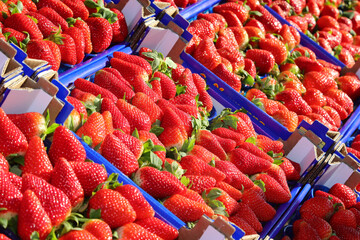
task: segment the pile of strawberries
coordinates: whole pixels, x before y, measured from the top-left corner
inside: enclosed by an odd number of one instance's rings
[[[335,56],[347,66],[352,67],[359,58],[360,50],[360,38],[358,35],[360,32],[360,4],[356,1],[325,1],[309,0],[305,1],[299,0],[284,1],[280,0],[275,0],[277,1],[270,2],[271,8],[277,12],[291,24],[302,32],[306,34],[327,51]]]
[[[299,33],[292,27],[283,25],[262,6],[258,4],[247,2],[253,11],[246,5],[233,2],[230,2],[213,7],[213,13],[207,14],[199,14],[197,19],[191,23],[188,30],[194,35],[186,50],[190,54],[202,64],[237,91],[241,91],[244,86],[252,88],[245,93],[247,99],[253,102],[276,120],[286,127],[289,131],[294,131],[303,119],[311,124],[316,119],[332,130],[337,131],[341,125],[341,121],[347,118],[353,112],[353,101],[360,96],[360,81],[354,73],[339,77],[341,68],[322,60],[316,58],[314,52],[305,47],[296,47],[300,39]]]
[[[206,113],[212,109],[212,103],[206,92],[206,84],[199,74],[192,74],[190,70],[175,64],[155,51],[141,49],[140,56],[128,55],[119,52],[110,60],[111,68],[104,68],[95,74],[94,83],[83,79],[76,79],[71,95],[68,99],[75,107],[75,112],[68,120],[67,125],[94,148],[110,162],[152,196],[162,201],[164,206],[185,222],[189,223],[199,220],[203,214],[212,217],[220,216],[235,223],[248,234],[255,234],[262,231],[262,223],[271,220],[277,212],[269,203],[280,204],[287,202],[292,198],[287,180],[300,180],[300,166],[282,157],[283,146],[281,142],[272,140],[265,136],[256,134],[250,119],[245,113],[224,111],[208,127]],[[86,122],[82,124],[81,115]]]
[[[154,1],[163,2],[170,3],[170,5],[176,7],[180,8],[184,8],[191,4],[193,4],[197,3],[197,0],[156,0]]]
[[[124,16],[118,9],[110,8],[112,9],[105,8],[102,0],[96,1],[89,0],[83,1],[61,0],[40,0],[36,4],[30,0],[13,0],[0,3],[0,10],[3,14],[0,17],[0,25],[1,29],[0,38],[6,41],[15,43],[26,51],[30,58],[46,60],[51,66],[53,70],[58,71],[61,62],[72,65],[82,62],[86,54],[103,52],[112,43],[118,43],[124,41],[127,36],[128,31]]]
[[[154,216],[154,210],[141,193],[139,189],[133,186],[120,184],[115,173],[107,179],[107,173],[103,166],[86,160],[86,153],[80,141],[66,128],[58,125],[52,137],[53,141],[47,153],[41,137],[48,132],[46,120],[41,114],[32,112],[23,114],[7,115],[0,108],[0,196],[0,216],[3,226],[12,230],[22,239],[45,239],[49,236],[56,237],[63,240],[72,239],[112,239],[114,229],[119,239],[145,239],[176,239],[178,234],[177,230]],[[4,236],[0,234],[1,239],[9,239]]]
[[[300,240],[311,239],[315,240],[319,239],[342,240],[349,240],[360,239],[360,233],[359,229],[360,221],[360,206],[357,202],[357,197],[353,190],[347,186],[339,183],[332,186],[328,193],[320,190],[315,191],[314,197],[304,202],[300,209],[301,218],[297,220],[293,223],[293,240]],[[287,240],[292,239],[286,235],[282,240]]]

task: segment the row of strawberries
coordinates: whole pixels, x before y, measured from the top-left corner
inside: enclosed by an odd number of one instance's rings
[[[261,5],[256,5],[251,8],[255,11],[249,11],[246,5],[230,2],[213,7],[214,13],[206,14],[199,14],[197,19],[190,24],[189,30],[194,36],[188,46],[186,51],[194,56],[198,61],[237,91],[241,91],[243,85],[254,87],[246,92],[246,98],[252,101],[267,113],[282,124],[290,131],[294,131],[303,119],[311,124],[316,119],[332,130],[338,130],[341,125],[341,121],[346,119],[353,110],[353,100],[357,99],[360,93],[360,81],[353,73],[340,77],[340,67],[316,58],[315,53],[306,47],[295,47],[299,44],[300,38],[299,33],[292,27],[282,24],[275,18]],[[263,75],[267,77],[260,78],[257,74]]]
[[[334,55],[348,67],[352,67],[359,56],[360,52],[360,38],[358,35],[360,32],[360,23],[359,4],[354,1],[345,1],[303,0],[296,0],[288,1],[277,0],[268,2],[272,9],[276,11],[280,16],[287,20],[290,24],[309,36],[328,52]]]
[[[38,113],[30,113],[7,115],[0,108],[0,196],[0,217],[3,223],[7,219],[9,229],[13,229],[21,239],[46,239],[50,236],[56,239],[68,240],[73,239],[112,239],[114,229],[119,239],[176,239],[178,235],[177,230],[154,216],[154,210],[137,188],[131,185],[122,185],[117,182],[117,176],[112,174],[107,181],[107,173],[103,166],[86,160],[86,153],[82,145],[70,131],[62,126],[58,126],[53,135],[53,141],[48,153],[40,136],[45,133],[47,125],[44,117]],[[5,236],[0,234],[0,239],[10,239]],[[17,172],[17,175],[10,171]],[[17,220],[13,220],[17,215]]]
[[[84,139],[110,162],[125,174],[132,177],[135,183],[155,198],[163,201],[164,206],[185,222],[196,222],[204,213],[210,217],[221,216],[235,223],[248,234],[254,234],[263,230],[260,221],[270,221],[277,212],[269,203],[281,204],[289,201],[291,196],[287,180],[299,180],[300,166],[284,158],[275,162],[272,156],[281,157],[283,144],[255,133],[251,120],[246,114],[241,112],[233,113],[225,111],[208,128],[205,116],[198,113],[212,109],[211,98],[209,103],[199,107],[193,98],[206,99],[202,94],[206,94],[206,84],[199,74],[194,74],[180,65],[170,66],[162,68],[154,67],[154,62],[169,62],[156,52],[144,48],[140,52],[142,57],[116,52],[110,62],[112,68],[104,68],[95,74],[94,83],[81,79],[76,80],[71,95],[68,99],[75,107],[78,116],[82,115],[87,119],[85,123],[77,126],[76,134]],[[99,111],[87,115],[85,106],[90,110]],[[185,85],[185,90],[176,93],[176,88],[181,90]],[[145,83],[150,78],[151,88]],[[76,116],[67,121],[73,123]],[[258,185],[266,188],[266,192]],[[175,92],[169,97],[169,92]],[[102,98],[99,103],[99,94]]]
[[[81,0],[40,0],[37,4],[30,0],[13,0],[0,3],[0,10],[3,14],[0,17],[0,25],[1,29],[0,38],[6,41],[12,42],[23,48],[27,53],[30,58],[45,60],[51,65],[53,70],[58,70],[61,62],[73,65],[82,62],[86,54],[103,52],[112,43],[118,43],[124,41],[127,36],[128,31],[125,19],[122,13],[118,10],[114,8],[109,9],[104,7],[103,1]]]
[[[310,239],[315,240],[319,239],[340,240],[349,240],[360,239],[360,232],[358,227],[360,226],[360,206],[357,201],[357,197],[353,190],[344,184],[337,183],[332,186],[328,192],[320,190],[315,191],[313,199],[311,198],[304,202],[299,211],[301,217],[293,223],[293,240],[305,240]],[[288,236],[284,236],[281,240],[287,240],[292,239]]]

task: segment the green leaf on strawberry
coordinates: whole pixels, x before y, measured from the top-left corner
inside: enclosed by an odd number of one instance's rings
[[[89,217],[92,219],[101,219],[101,209],[96,209],[98,210],[92,209],[90,211]]]
[[[138,139],[139,139],[139,133],[137,129],[135,129],[132,134],[132,136]]]
[[[260,187],[263,191],[264,192],[266,192],[265,183],[261,180],[256,180],[255,179],[254,184]]]
[[[173,174],[176,178],[180,179],[185,172],[185,170],[181,169],[179,163],[175,161],[174,161],[170,164],[169,162],[165,161],[164,166],[164,170]]]
[[[30,239],[33,240],[40,240],[40,237],[38,232],[36,231],[35,231],[31,234]]]
[[[260,17],[263,15],[261,12],[257,11],[250,11],[249,13],[250,15],[254,15]]]
[[[185,176],[182,176],[180,180],[182,184],[189,188],[190,188],[192,184],[191,185],[190,179]]]
[[[187,86],[184,86],[180,84],[176,85],[176,96],[186,93],[186,90]]]
[[[244,142],[248,142],[253,144],[256,145],[256,138],[255,137],[251,137],[245,140],[247,141]]]
[[[138,160],[139,166],[140,168],[146,166],[150,166],[160,170],[162,170],[162,164],[163,164],[162,160],[153,152],[158,151],[165,151],[165,149],[163,146],[155,145],[151,139],[148,139],[143,145],[144,150],[141,156]]]
[[[186,139],[180,151],[185,153],[190,152],[193,148],[195,144],[195,138],[191,137],[193,138],[190,138]]]
[[[207,195],[205,190],[202,194],[202,196],[203,198],[207,204],[208,205],[213,209],[215,214],[217,214],[222,215],[227,217],[229,216],[227,212],[226,213],[226,208],[223,202],[216,200],[218,197],[222,196],[222,193],[220,189],[218,189],[214,188],[216,189],[211,189]]]

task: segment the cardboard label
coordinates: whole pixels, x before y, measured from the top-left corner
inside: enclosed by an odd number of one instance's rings
[[[339,183],[344,184],[353,173],[355,171],[345,163],[340,163],[338,164],[331,164],[322,177],[318,180],[317,184],[326,186],[327,187],[331,188],[335,183]]]
[[[303,174],[305,170],[309,167],[316,157],[316,149],[311,141],[305,137],[302,137],[290,151],[287,155],[286,157],[292,161],[293,161],[300,164],[301,166],[301,173],[299,174]]]
[[[134,0],[130,0],[132,1],[128,1],[127,3],[122,10],[121,10],[124,15],[126,22],[128,26],[129,32],[133,29],[142,16],[142,9],[143,7],[138,1]]]
[[[212,226],[208,226],[208,227],[203,234],[200,239],[201,240],[225,240],[225,236],[222,234],[217,230],[213,227]]]
[[[9,61],[9,58],[2,52],[0,52],[0,72],[3,76],[4,71],[4,67],[6,67]]]

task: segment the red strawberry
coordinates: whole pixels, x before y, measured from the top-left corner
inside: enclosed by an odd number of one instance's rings
[[[66,4],[61,1],[57,0],[40,0],[37,4],[38,9],[45,8],[43,7],[48,7],[57,11],[62,18],[66,19],[72,17],[73,17],[73,12]]]
[[[131,55],[126,53],[120,52],[114,52],[113,57],[116,58],[120,59],[127,62],[135,64],[145,69],[148,75],[151,75],[152,73],[152,68],[149,62],[144,59],[141,57],[135,55]]]
[[[337,103],[344,108],[347,112],[349,115],[353,110],[353,102],[349,96],[347,94],[340,90],[339,89],[331,88],[332,89],[328,89],[325,93],[325,95],[331,98]]]
[[[70,35],[64,33],[60,34],[57,33],[50,36],[49,39],[57,44],[60,50],[61,54],[61,60],[62,62],[67,64],[74,65],[78,62],[77,51],[77,47],[74,40]],[[81,48],[80,43],[81,39],[77,41],[79,45],[79,52],[83,51],[82,46]],[[81,53],[79,53],[79,55],[84,55]],[[81,56],[79,56],[79,58],[84,58]],[[81,59],[80,63],[83,60]],[[66,28],[66,30],[64,32],[68,30]],[[78,33],[81,31],[77,31]]]
[[[79,100],[71,96],[68,96],[66,99],[70,104],[74,106],[74,109],[81,115],[81,119],[83,120],[86,120],[88,116],[87,113],[87,111],[83,103]]]
[[[335,123],[333,119],[331,117],[324,109],[319,106],[317,106],[311,105],[312,111],[313,113],[318,114],[324,117],[331,125],[335,125]]]
[[[85,5],[82,1],[77,0],[73,1],[69,0],[60,0],[71,9],[73,13],[73,17],[76,18],[80,18],[84,20],[86,20],[89,16],[89,12]],[[65,19],[67,19],[66,17]]]
[[[8,172],[8,176],[12,184],[19,190],[21,190],[22,186],[22,177],[19,176],[11,172]]]
[[[113,124],[114,129],[121,129],[124,133],[129,134],[130,134],[130,125],[128,121],[121,112],[115,104],[108,98],[103,98],[101,105],[101,112],[108,111],[111,113]]]
[[[78,64],[82,62],[85,56],[84,54],[85,52],[85,41],[82,30],[78,28],[74,27],[70,27],[64,31],[62,32],[68,35],[74,40],[76,51],[76,64]],[[60,49],[61,51],[61,48]]]
[[[240,4],[235,3],[231,2],[228,2],[214,7],[214,12],[226,11],[230,11],[236,14],[236,15],[241,22],[242,23],[244,23],[249,17],[249,13],[247,9],[243,6]]]
[[[347,209],[341,209],[335,213],[334,214],[331,218],[329,223],[330,223],[332,227],[339,226],[339,225],[344,226],[355,228],[357,227],[357,224],[355,214],[351,211]]]
[[[171,79],[166,75],[160,72],[155,72],[154,74],[154,78],[159,78],[160,80],[162,95],[163,98],[169,100],[175,97],[176,95],[176,86],[173,81],[172,79]]]
[[[128,103],[124,100],[123,99],[119,99],[116,104],[119,109],[124,116],[126,117],[129,122],[130,126],[130,132],[133,132],[136,128],[138,131],[142,130],[149,131],[151,128],[151,121],[148,115],[136,107]]]
[[[232,65],[233,72],[236,73],[241,70],[244,69],[245,64],[244,59],[241,53],[235,49],[227,47],[224,47],[217,50],[221,57],[223,57],[228,60],[229,60]]]
[[[308,212],[314,215],[324,219],[329,220],[332,215],[334,211],[334,208],[332,203],[328,198],[320,197],[315,197],[308,200],[304,203],[300,209],[300,214],[305,214],[303,213]]]
[[[327,96],[325,96],[327,104],[327,106],[329,106],[337,111],[340,116],[341,120],[343,120],[347,118],[349,114],[347,112],[344,108],[344,107],[340,105],[331,98]]]
[[[218,52],[217,52],[212,40],[209,36],[202,41],[200,43],[195,50],[193,55],[196,60],[197,60],[207,68],[212,71],[214,69],[221,63],[221,58]]]
[[[119,239],[138,240],[160,240],[163,238],[161,238],[147,230],[141,226],[135,223],[128,223],[117,229],[117,233],[119,237]]]
[[[61,53],[59,47],[54,43],[50,41],[46,40],[35,39],[30,41],[27,45],[27,53],[28,57],[36,59],[39,59],[47,61],[52,67],[52,69],[56,71],[59,69],[61,61]]]
[[[21,202],[23,196],[19,189],[18,189],[14,186],[10,180],[8,172],[6,172],[2,170],[0,170],[0,193],[2,197],[0,201],[0,207],[6,209],[1,210],[0,213],[1,218],[9,219],[18,214]]]
[[[321,106],[321,107],[326,105],[326,99],[322,92],[319,90],[315,88],[307,88],[306,92],[302,96],[305,101],[310,105],[314,105]]]
[[[93,50],[96,54],[103,51],[110,46],[113,36],[113,31],[111,25],[107,19],[96,17],[89,17],[86,21],[90,29],[92,46],[93,46]]]
[[[349,208],[355,205],[356,203],[356,195],[352,189],[344,184],[337,183],[331,187],[329,191],[329,193],[337,197],[341,200],[342,200],[345,205],[345,208]]]
[[[237,212],[239,208],[238,203],[236,200],[231,197],[224,191],[219,188],[211,188],[206,190],[206,194],[204,198],[204,199],[207,203],[207,204],[211,206],[212,202],[215,200],[222,202],[225,208],[226,213],[230,215],[232,215]]]
[[[317,24],[320,30],[322,30],[324,28],[331,27],[329,28],[340,29],[339,24],[336,20],[336,19],[330,16],[323,16],[318,19]]]
[[[281,23],[272,15],[262,6],[260,5],[258,5],[255,10],[261,13],[262,15],[260,16],[256,15],[255,18],[256,19],[261,22],[264,26],[266,31],[272,33],[279,33],[282,27]]]
[[[229,220],[234,223],[245,232],[246,235],[255,235],[257,233],[249,223],[240,216],[236,215],[229,217]]]
[[[255,175],[255,180],[262,180],[265,184],[265,189],[266,189],[265,193],[266,199],[268,202],[281,204],[287,202],[291,199],[291,195],[289,189],[285,190],[285,188],[270,175],[266,174],[259,174]]]
[[[212,161],[210,160],[220,161],[220,159],[214,154],[205,148],[199,145],[197,145],[195,144],[192,150],[187,153],[188,155],[192,155],[197,157],[203,160],[204,162],[209,163]]]
[[[131,83],[134,89],[135,94],[136,93],[141,92],[145,94],[154,102],[155,102],[162,98],[153,91],[150,87],[141,77],[137,76],[138,77],[135,77],[132,83]]]
[[[21,167],[23,174],[30,173],[49,181],[53,168],[49,159],[47,155],[45,147],[42,141],[39,137],[35,136],[30,140],[29,144],[29,148],[25,155],[24,166]]]
[[[227,153],[233,150],[236,146],[236,142],[234,140],[226,138],[223,138],[214,134],[213,135],[220,144],[222,148],[223,148],[226,153]]]
[[[80,182],[71,166],[67,160],[61,157],[56,163],[53,171],[51,177],[51,184],[61,190],[67,195],[71,202],[72,207],[75,209],[81,205],[84,199],[84,192]]]
[[[79,78],[75,80],[74,84],[76,89],[93,94],[93,95],[97,96],[100,94],[102,98],[105,98],[106,97],[110,99],[114,102],[116,102],[118,98],[112,93],[106,89],[103,88],[91,82],[81,78]]]
[[[292,180],[296,181],[300,179],[300,172],[296,169],[294,165],[295,163],[291,161],[286,158],[282,158],[283,162],[280,166],[283,170],[286,176],[286,179],[290,181]]]
[[[70,19],[71,25],[72,25],[82,30],[85,42],[85,53],[88,54],[92,52],[92,47],[91,36],[90,29],[86,22],[80,19],[73,20],[72,22]]]
[[[210,131],[204,130],[199,130],[197,134],[196,135],[196,140],[195,142],[196,144],[204,147],[216,155],[222,160],[226,160],[227,158],[226,152],[224,150],[221,146],[220,144]]]
[[[333,204],[340,204],[344,207],[345,207],[344,203],[338,198],[335,196],[326,192],[319,190],[318,189],[315,193],[315,196],[321,197],[325,197],[330,199]]]
[[[21,32],[25,31],[29,33],[31,39],[43,39],[43,36],[40,30],[34,21],[23,13],[16,13],[9,16],[6,20],[5,18],[4,25],[5,27],[14,29],[20,32]]]
[[[143,146],[141,141],[135,137],[134,137],[130,135],[126,134],[119,130],[116,130],[112,133],[121,140],[129,149],[134,155],[137,158],[135,159],[139,159],[143,151]]]
[[[242,133],[237,133],[229,129],[225,128],[219,128],[212,130],[212,133],[223,138],[226,138],[231,139],[235,141],[237,146],[239,145],[246,140],[244,135],[240,134]]]
[[[288,89],[281,92],[277,94],[275,98],[277,101],[281,101],[285,102],[284,105],[291,111],[293,111],[301,115],[301,114],[305,115],[309,113],[312,111],[310,106],[303,100],[301,96],[296,90],[292,89]]]
[[[257,218],[255,214],[248,205],[245,204],[241,202],[239,204],[239,209],[234,216],[235,217],[239,217],[245,220],[255,231],[259,233],[262,232],[263,228],[261,224]]]
[[[259,157],[267,160],[272,163],[274,160],[270,156],[260,149],[255,145],[251,143],[247,142],[244,142],[239,145],[239,148],[241,148]]]
[[[153,234],[155,234],[165,240],[172,240],[177,238],[179,233],[178,234],[178,230],[170,225],[167,224],[159,219],[155,217],[152,217],[144,219],[140,220],[137,220],[135,223],[143,227]]]
[[[84,149],[79,140],[77,140],[75,136],[69,130],[62,126],[58,126],[54,133],[53,141],[49,151],[49,157],[52,163],[54,164],[62,157],[70,161],[84,162],[86,157],[86,153]]]
[[[201,203],[206,204],[204,200],[199,193],[196,192],[190,189],[186,189],[186,190],[180,193],[180,195],[181,195],[187,198],[196,202],[197,202]]]
[[[99,238],[97,238],[89,232],[85,230],[72,230],[70,231],[59,238],[59,240],[73,240],[77,239],[82,240],[88,239],[86,240],[95,240]]]
[[[42,206],[39,200],[33,191],[28,190],[24,192],[23,198],[21,202],[20,209],[18,217],[18,226],[17,230],[21,239],[31,239],[31,235],[35,230],[39,235],[39,239],[44,239],[48,236],[51,231],[52,227],[51,220]]]
[[[329,115],[333,120],[335,124],[336,127],[339,128],[340,128],[341,124],[341,118],[338,112],[333,108],[329,106],[324,106],[323,108]]]
[[[283,62],[287,59],[287,50],[285,44],[283,44],[280,40],[276,39],[262,39],[259,41],[259,45],[261,49],[266,50],[272,53],[275,59],[275,61],[277,64],[281,64]]]
[[[128,30],[127,25],[125,19],[125,17],[118,9],[114,8],[110,8],[111,11],[115,13],[118,19],[117,21],[111,24],[111,25],[113,32],[113,37],[112,42],[115,43],[119,43],[124,41],[128,34]]]
[[[238,92],[241,90],[241,82],[239,77],[235,74],[229,71],[223,63],[217,65],[217,67],[213,69],[213,72],[221,79],[231,87]]]
[[[86,222],[82,227],[84,230],[89,232],[90,233],[99,240],[107,240],[112,238],[112,232],[110,226],[105,222],[99,219],[93,219],[91,220]]]
[[[342,76],[338,78],[337,77],[337,81],[341,90],[345,92],[348,96],[354,100],[358,98],[359,95],[360,97],[360,82],[358,78],[356,77],[346,76]]]
[[[236,167],[233,163],[226,161],[215,161],[215,167],[224,173],[225,173],[226,177],[223,181],[229,184],[237,189],[246,189],[250,188],[254,185],[252,181]]]
[[[215,187],[216,183],[216,181],[213,177],[207,176],[188,175],[186,177],[190,180],[189,187],[190,185],[190,189],[200,194],[202,194],[203,191],[209,188]]]
[[[100,113],[96,112],[94,112],[94,113],[90,115],[84,125],[81,126],[76,132],[76,134],[80,137],[87,136],[91,138],[92,142],[91,146],[94,147],[98,146],[101,142],[103,142],[106,135],[106,131],[104,118],[103,117]]]
[[[180,78],[176,79],[177,82],[183,86],[186,86],[186,94],[188,94],[192,96],[194,96],[198,95],[198,92],[193,80],[192,74],[190,70],[191,69],[185,69]]]
[[[132,99],[131,103],[136,107],[141,110],[149,116],[152,125],[153,124],[157,121],[155,120],[161,120],[163,115],[163,111],[152,101],[150,97],[149,97],[145,94],[141,92],[137,92],[133,98]]]
[[[290,191],[289,187],[287,183],[287,178],[285,173],[281,167],[275,164],[272,164],[271,168],[266,171],[267,174],[273,178],[283,187],[286,192],[290,193]]]
[[[144,79],[142,80],[146,82],[149,80],[149,76],[146,70],[142,67],[134,63],[122,60],[123,59],[115,58],[111,58],[110,61],[111,66],[119,71],[122,76],[130,83],[133,83],[135,78],[141,77],[139,78]]]
[[[360,237],[360,231],[354,228],[346,226],[334,226],[333,229],[336,233],[336,237],[337,235],[339,239],[346,240],[359,239]]]
[[[188,28],[188,31],[193,35],[198,35],[200,38],[204,40],[204,39],[209,37],[212,41],[215,37],[215,30],[214,25],[206,20],[202,19],[198,20],[195,20],[191,22]]]
[[[292,111],[286,110],[279,110],[272,116],[273,118],[284,126],[290,131],[293,132],[297,128],[298,124],[298,118],[296,113]]]
[[[59,13],[55,10],[51,8],[47,7],[44,7],[40,9],[36,12],[42,15],[51,21],[55,26],[59,26],[60,25],[62,31],[65,31],[68,27],[68,25],[65,19],[59,15]]]
[[[2,30],[5,35],[7,35],[7,39],[14,38],[16,39],[18,43],[23,42],[27,36],[25,33],[17,31],[17,30],[10,28],[3,28]]]
[[[1,154],[0,155],[0,170],[4,170],[4,172],[8,172],[9,170],[9,164],[5,157]]]
[[[189,199],[185,197],[178,194],[175,194],[169,198],[164,201],[163,205],[183,221],[187,222],[199,220],[203,214],[204,214],[210,217],[214,214],[213,210],[208,206],[205,204],[200,203]]]
[[[124,225],[124,224],[133,222],[136,218],[136,213],[130,204],[129,201],[118,192],[110,189],[101,189],[90,199],[89,204],[89,212],[92,209],[96,210],[99,209],[101,210],[101,218],[112,228],[116,228]]]
[[[64,192],[59,189],[48,183],[44,180],[31,174],[27,174],[23,176],[22,192],[28,190],[32,190],[36,195],[39,199],[46,212],[50,218],[53,226],[58,226],[70,215],[71,211],[71,203],[69,199]]]
[[[136,184],[147,192],[155,198],[164,198],[175,194],[180,193],[185,190],[185,186],[181,182],[175,178],[173,178],[163,172],[151,167],[143,167],[137,171],[133,179]]]
[[[258,71],[260,75],[265,74],[270,72],[274,66],[275,62],[275,59],[271,52],[265,50],[257,49],[251,49],[246,52],[246,58],[248,58],[252,60],[255,64],[258,69]]]
[[[136,213],[136,220],[139,220],[146,219],[154,217],[155,212],[151,205],[149,204],[142,194],[139,189],[134,186],[130,185],[123,185],[116,188],[115,191],[119,192],[121,195],[127,199],[135,211]]]
[[[0,235],[0,239],[3,240],[12,240],[6,236],[7,235],[1,234]]]
[[[211,13],[203,14],[205,13],[200,13],[199,15],[198,13],[197,19],[204,19],[210,22],[214,25],[215,31],[216,32],[220,32],[218,31],[224,28],[225,28],[226,24],[227,24],[225,19],[222,15],[215,13]]]
[[[25,136],[15,124],[11,122],[11,121],[7,116],[4,111],[0,108],[0,153],[5,157],[11,154],[17,154],[24,155],[28,147],[28,144]]]
[[[110,134],[105,137],[104,141],[101,146],[101,153],[104,158],[105,158],[117,168],[121,171],[126,175],[130,176],[133,173],[139,168],[138,164],[137,159],[134,155],[124,143],[118,138],[114,135]]]
[[[284,144],[283,143],[279,141],[275,141],[263,135],[257,135],[256,144],[257,147],[262,149],[264,152],[268,153],[269,151],[273,151],[274,153],[278,153],[282,152]]]
[[[319,61],[313,60],[304,56],[302,56],[295,59],[295,61],[296,65],[303,71],[306,73],[313,72],[320,72],[323,70],[323,66],[318,62]]]
[[[303,219],[313,228],[314,228],[321,239],[328,239],[332,234],[332,229],[330,224],[323,219],[319,217],[315,216],[310,213],[308,213],[303,215]]]
[[[239,201],[240,200],[242,196],[242,192],[235,188],[229,184],[225,182],[221,181],[219,182],[217,182],[215,186],[218,188],[222,189],[224,191],[231,197],[237,201]]]
[[[235,149],[231,152],[228,155],[231,162],[235,164],[239,169],[239,170],[245,174],[249,174],[250,175],[264,171],[265,171],[271,167],[271,163],[267,160],[257,156],[243,149],[239,148],[240,149]]]
[[[140,132],[139,130],[139,140],[143,143],[144,143],[150,139],[155,145],[159,145],[163,147],[165,147],[162,143],[154,133],[149,133],[151,132],[141,130]],[[166,155],[165,151],[155,151],[154,153],[161,159],[164,161],[166,157],[165,155]]]
[[[319,240],[321,239],[318,235],[315,229],[310,226],[305,220],[301,219],[298,220],[293,223],[294,238],[293,238],[294,240],[309,239]]]

